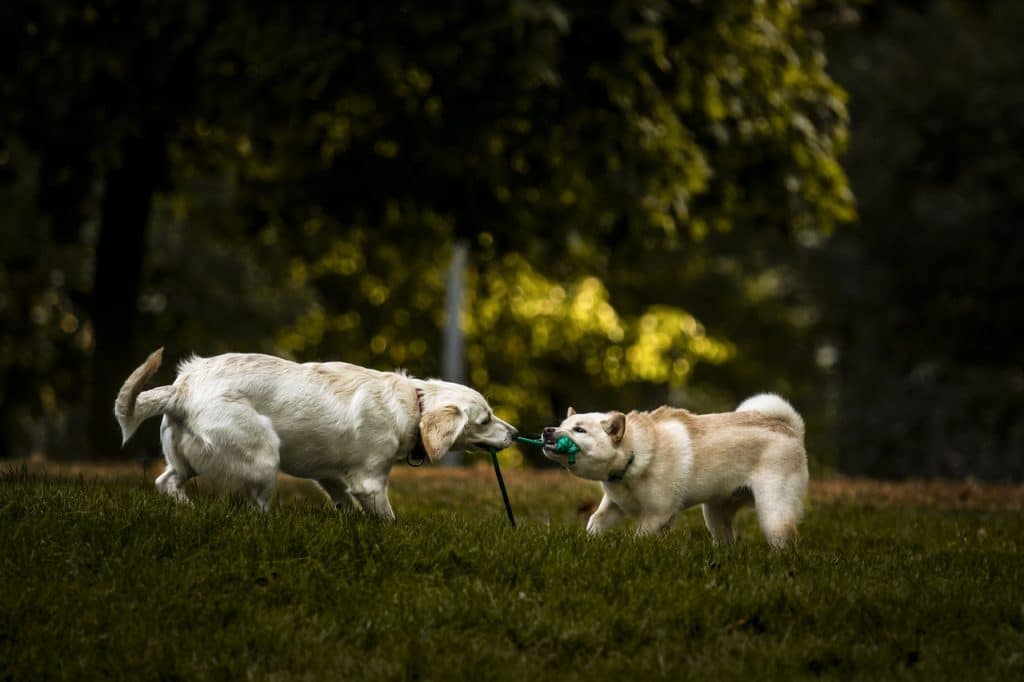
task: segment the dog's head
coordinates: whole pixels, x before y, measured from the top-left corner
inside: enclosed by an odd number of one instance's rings
[[[438,461],[451,451],[461,452],[474,445],[501,449],[509,446],[518,432],[514,427],[495,416],[486,399],[478,392],[464,385],[448,382],[433,380],[426,383],[423,389],[424,401],[420,422],[420,431],[424,446],[432,461]]]
[[[612,474],[626,429],[626,418],[624,414],[616,411],[605,413],[596,412],[579,414],[570,406],[566,418],[559,426],[545,428],[543,434],[545,456],[557,462],[576,475],[590,480],[607,480]],[[558,440],[563,434],[575,442],[579,449],[573,465],[568,464],[568,455],[556,453],[555,448]]]

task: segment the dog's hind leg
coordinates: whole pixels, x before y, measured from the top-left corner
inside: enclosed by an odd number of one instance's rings
[[[715,544],[732,544],[735,540],[733,521],[735,514],[739,509],[754,501],[749,489],[742,488],[723,500],[703,504],[703,514],[706,526]]]
[[[329,479],[318,479],[317,483],[327,494],[331,499],[337,510],[344,512],[355,512],[361,509],[360,504],[350,492],[348,484],[340,478],[331,478]]]
[[[249,469],[245,473],[245,487],[251,503],[264,513],[269,510],[270,503],[276,484],[280,461],[280,441],[270,419],[256,412],[255,420],[258,425],[255,436],[246,440],[251,464]]]
[[[762,507],[758,507],[759,522],[768,544],[777,549],[784,549],[794,543],[796,539],[797,518],[793,515],[770,512],[761,512]]]
[[[190,427],[197,434],[195,448],[188,451],[189,461],[198,473],[239,487],[254,506],[264,512],[268,509],[274,490],[280,462],[280,440],[270,419],[256,411],[248,401],[243,399],[225,399],[193,415]]]
[[[246,484],[245,488],[249,501],[258,509],[262,512],[268,512],[276,481],[276,473],[274,476],[266,479],[253,481]]]
[[[183,504],[192,504],[182,486],[196,474],[181,452],[180,441],[178,427],[166,414],[161,423],[160,434],[162,449],[166,463],[165,471],[156,479],[155,484],[156,489]]]
[[[754,484],[753,490],[755,499],[755,506],[760,526],[769,544],[775,549],[783,549],[795,543],[797,527],[801,516],[802,498],[806,485],[806,480],[792,475],[782,478]]]
[[[175,469],[168,467],[155,481],[155,488],[161,492],[170,496],[178,502],[184,504],[192,504],[183,487],[185,482],[187,482],[188,478],[178,473]]]
[[[733,529],[733,517],[736,510],[724,502],[702,504],[705,524],[715,544],[731,544],[735,542],[735,537]]]

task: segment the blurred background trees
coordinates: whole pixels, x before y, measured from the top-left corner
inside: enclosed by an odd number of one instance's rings
[[[109,2],[13,2],[0,9],[0,45],[10,67],[0,77],[0,221],[5,247],[0,279],[2,446],[6,455],[117,456],[119,443],[109,404],[124,376],[154,347],[166,345],[168,358],[236,350],[273,352],[300,360],[338,359],[427,376],[440,372],[445,274],[454,241],[470,245],[463,315],[468,379],[508,418],[528,432],[559,418],[565,409],[650,407],[667,401],[699,410],[729,409],[749,393],[772,389],[790,396],[809,421],[809,449],[819,465],[872,474],[1021,475],[1010,460],[1020,437],[1020,355],[1004,333],[1014,323],[1021,239],[1010,227],[1016,137],[1010,3],[635,2],[485,2],[461,9],[402,2],[281,4]],[[159,450],[152,423],[125,456]]]
[[[851,145],[844,163],[858,200],[860,220],[852,229],[841,231],[824,247],[820,264],[828,331],[839,349],[838,382],[841,393],[837,424],[843,470],[876,475],[965,475],[1024,479],[1024,348],[1019,340],[1024,332],[1024,234],[1019,227],[1024,200],[1024,81],[1019,76],[1024,5],[1016,1],[892,2],[865,5],[860,23],[830,33],[831,73],[851,93]]]

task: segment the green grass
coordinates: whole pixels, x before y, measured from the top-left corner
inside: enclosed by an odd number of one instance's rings
[[[941,511],[911,506],[812,505],[802,527],[799,549],[780,555],[767,550],[749,513],[741,517],[739,546],[713,548],[695,510],[687,513],[662,537],[637,539],[624,530],[596,540],[585,537],[579,508],[598,499],[593,488],[564,477],[531,484],[514,477],[509,489],[522,525],[514,531],[506,525],[493,479],[407,476],[395,481],[392,499],[400,518],[394,525],[339,515],[322,503],[285,500],[263,516],[227,497],[201,494],[194,508],[180,508],[141,484],[49,479],[12,471],[0,477],[0,680],[62,677],[344,679],[611,679],[881,677],[1019,679],[1024,673],[1024,521],[1018,511]]]

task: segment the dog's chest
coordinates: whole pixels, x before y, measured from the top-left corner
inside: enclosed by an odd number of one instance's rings
[[[623,481],[609,481],[601,483],[605,492],[622,510],[631,515],[644,515],[655,510],[677,509],[681,506],[687,506],[687,466],[689,462],[689,452],[669,451],[659,453],[656,463],[648,461],[649,470],[639,476],[627,476]]]
[[[607,496],[617,505],[628,514],[637,515],[641,514],[644,508],[643,499],[635,488],[624,482],[604,482],[602,485]]]

